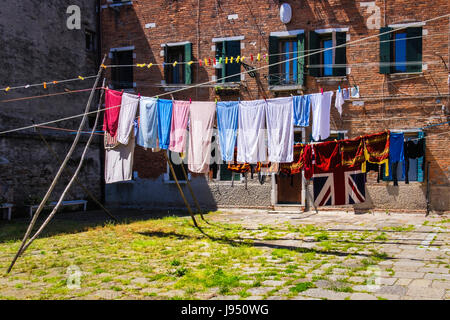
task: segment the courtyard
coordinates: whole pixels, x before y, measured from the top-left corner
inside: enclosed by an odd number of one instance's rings
[[[245,209],[210,212],[204,221],[197,217],[201,230],[195,228],[189,215],[174,211],[155,212],[122,209],[113,212],[120,220],[119,224],[108,222],[101,211],[59,213],[46,231],[19,260],[10,274],[4,274],[19,245],[27,225],[28,219],[14,219],[10,222],[0,221],[0,299],[137,299],[286,300],[324,299],[333,300],[450,299],[449,229],[450,221],[446,216],[416,214],[335,212],[327,211],[316,213],[275,212]]]

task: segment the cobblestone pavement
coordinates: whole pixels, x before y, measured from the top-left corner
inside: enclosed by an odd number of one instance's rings
[[[363,244],[351,255],[356,258],[347,263],[349,254],[338,251],[323,251],[324,255],[318,254],[326,263],[306,274],[305,278],[299,281],[313,282],[315,287],[300,292],[294,299],[361,299],[365,300],[370,299],[450,299],[450,276],[449,272],[450,240],[449,230],[450,220],[443,216],[430,216],[426,217],[422,214],[388,214],[384,213],[360,214],[338,212],[302,213],[272,213],[264,211],[236,210],[213,217],[216,222],[238,223],[245,228],[256,228],[261,225],[270,226],[281,225],[285,223],[322,228],[330,234],[346,233],[346,237],[353,232],[358,235],[347,242]],[[295,233],[281,239],[254,241],[254,245],[269,249],[282,248],[316,249],[321,252],[323,245],[311,238],[295,239]],[[283,287],[271,299],[283,299],[283,294],[295,286],[295,281],[286,287],[283,281],[266,281],[251,294],[258,298],[275,287]],[[379,252],[381,259],[366,268],[358,268],[362,263],[368,265],[365,256]],[[367,241],[369,235],[374,233],[378,236]],[[332,235],[324,241],[332,240]],[[334,240],[337,242],[346,240]]]
[[[114,214],[124,221],[118,224],[105,224],[100,212],[60,214],[49,228],[48,233],[41,236],[18,262],[10,275],[3,274],[18,247],[28,220],[0,221],[0,299],[164,299],[247,300],[263,299],[288,300],[323,299],[337,300],[384,299],[450,299],[449,233],[450,219],[445,216],[416,214],[372,213],[360,214],[340,212],[296,213],[255,210],[227,210],[206,215],[207,223],[198,218],[201,231],[193,227],[190,217],[183,214],[168,216],[164,213],[122,210]],[[79,270],[79,288],[71,288],[67,280]]]

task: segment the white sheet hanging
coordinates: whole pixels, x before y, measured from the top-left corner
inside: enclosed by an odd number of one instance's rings
[[[328,91],[328,92],[313,94],[311,96],[311,106],[313,118],[312,131],[312,138],[316,141],[327,139],[330,135],[330,114],[331,102],[333,94],[333,91]]]
[[[268,161],[279,163],[293,162],[294,129],[293,118],[293,97],[269,99],[268,98],[266,108],[266,120],[268,139]]]
[[[265,112],[266,100],[256,100],[254,101],[240,101],[239,105],[238,124],[237,151],[237,161],[243,163],[247,162],[253,164],[266,161],[267,157],[267,150],[265,142]]]

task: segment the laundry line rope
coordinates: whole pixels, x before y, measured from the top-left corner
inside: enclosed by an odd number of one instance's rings
[[[404,29],[411,26],[411,25],[408,26],[398,27],[382,33],[370,36],[332,47],[319,50],[318,52],[306,54],[301,57],[292,58],[287,60],[283,62],[278,62],[256,68],[251,71],[256,71],[268,68],[272,66],[279,65],[287,61],[291,61],[296,59],[310,56],[316,54],[320,54],[320,53],[338,48],[346,47],[346,46],[351,44],[363,42],[367,40]],[[40,125],[45,125],[73,119],[89,114],[100,112],[106,110],[107,108],[103,108],[105,109],[101,109],[81,114],[63,118],[35,125],[28,126],[4,131],[0,132],[0,135],[4,134],[28,129],[33,128]],[[161,96],[171,95],[175,93],[180,92],[208,84],[215,83],[220,80],[222,80],[240,75],[247,73],[247,71],[239,73],[228,76],[223,77],[219,79],[213,80],[198,84],[193,85],[187,88],[182,88],[150,97],[151,98],[158,98]],[[446,14],[416,23],[425,23],[445,18],[450,16],[450,14]],[[110,109],[120,107],[119,105],[108,108]]]
[[[61,80],[51,81],[43,81],[39,83],[23,85],[8,87],[0,88],[0,91],[6,91],[24,88],[34,87],[48,85],[54,85],[62,83],[77,81],[95,78],[97,76],[79,76],[75,78]],[[378,41],[369,41],[365,43],[351,44],[347,45],[347,47],[353,47],[355,46],[373,44],[386,42],[405,41],[411,39],[415,39],[419,38],[436,36],[443,35],[447,35],[448,31],[443,33],[437,33],[405,38],[401,39],[384,40]],[[154,66],[163,66],[164,63],[160,64],[155,63],[147,64],[143,64],[121,65],[103,65],[104,68],[131,67],[148,67],[149,65]],[[270,54],[264,54],[265,57],[276,56],[282,56],[282,55],[298,53],[300,51],[289,51],[291,52],[286,52]],[[321,49],[307,49],[302,51],[306,53],[313,52],[320,50]],[[198,61],[193,61],[191,62],[177,62],[177,64],[190,64],[194,63],[198,64]],[[173,63],[171,63],[165,63],[169,65]]]

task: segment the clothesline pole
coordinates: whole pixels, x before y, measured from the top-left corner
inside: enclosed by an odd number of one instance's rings
[[[308,187],[309,185],[305,178],[303,174],[302,173],[302,178],[304,182],[307,198],[309,198],[309,200],[313,206],[315,210],[316,214],[318,214],[318,210],[313,198],[310,192]]]
[[[195,195],[189,181],[188,176],[185,169],[183,163],[181,166],[186,182],[191,195],[193,199],[197,209],[202,219],[202,220],[206,221],[202,213],[202,211]]]
[[[105,207],[103,205],[92,193],[91,191],[84,186],[78,178],[76,178],[75,181],[79,187],[83,189],[83,190],[100,208],[112,219],[117,222],[119,220],[113,216],[109,210]],[[36,127],[36,130],[42,141],[43,141],[47,148],[57,161],[60,162],[61,160],[58,155],[50,145],[42,134],[39,128],[40,127]],[[102,98],[103,94],[102,90],[99,103],[101,103]]]
[[[95,122],[90,134],[89,138],[83,150],[80,160],[76,169],[68,184],[67,184],[65,188],[52,211],[39,228],[36,232],[29,240],[23,248],[21,254],[25,251],[42,232],[54,216],[59,209],[66,196],[78,175],[82,167],[86,155],[93,138],[97,125],[100,113],[98,112],[96,115]],[[101,102],[98,102],[98,111],[101,107]]]
[[[430,201],[431,203],[430,194],[430,183],[429,179],[430,173],[430,163],[428,160],[427,164],[426,173],[427,177],[426,192],[427,207],[426,210],[426,216],[428,216],[430,212]]]
[[[165,158],[169,165],[169,167],[175,182],[182,198],[191,217],[196,228],[200,229],[193,214],[190,206],[184,194],[177,178],[172,164],[169,159],[167,155],[167,152],[163,151]]]
[[[27,240],[30,235],[33,228],[37,220],[39,215],[43,209],[50,196],[56,185],[63,171],[72,155],[79,140],[81,135],[81,131],[85,124],[88,112],[93,99],[94,93],[99,81],[103,69],[100,65],[98,72],[95,82],[93,86],[87,103],[85,109],[84,114],[78,129],[77,134],[68,153],[67,154],[51,184],[40,204],[37,210],[33,216],[31,221],[25,234],[20,247],[12,261],[7,271],[8,274],[21,254]],[[103,59],[102,64],[104,64],[107,56],[105,55]]]

